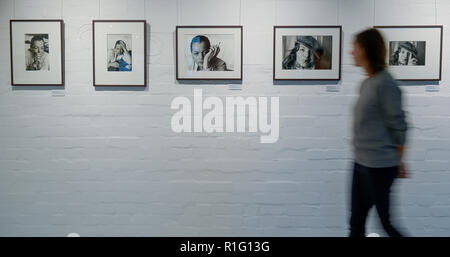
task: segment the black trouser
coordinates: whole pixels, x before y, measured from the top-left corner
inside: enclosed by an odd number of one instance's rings
[[[389,206],[390,208],[390,189],[394,179],[398,176],[399,168],[398,166],[383,168],[372,168],[366,167],[355,162],[354,166],[351,199],[350,237],[361,237],[365,236],[365,225],[369,210],[374,205],[375,205],[383,227],[389,236],[394,237],[398,237],[403,235],[398,230],[394,228],[390,221]]]

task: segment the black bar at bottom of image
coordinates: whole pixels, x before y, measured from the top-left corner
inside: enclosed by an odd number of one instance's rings
[[[103,254],[110,253],[114,255],[120,254],[124,256],[162,256],[175,257],[194,256],[198,257],[207,256],[259,256],[263,257],[268,256],[301,256],[307,253],[323,254],[352,253],[358,253],[358,249],[362,247],[365,253],[369,251],[371,255],[376,254],[384,255],[393,249],[404,254],[425,252],[429,255],[433,252],[448,253],[448,248],[450,241],[450,237],[432,238],[411,238],[344,238],[316,237],[312,238],[306,237],[80,237],[76,238],[56,237],[16,237],[12,238],[0,237],[0,245],[3,251],[11,250],[16,254],[28,252],[35,254],[41,253],[46,254],[79,254],[79,256],[89,256],[93,254]]]

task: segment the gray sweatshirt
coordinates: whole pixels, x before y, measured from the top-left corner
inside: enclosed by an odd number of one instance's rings
[[[354,107],[353,134],[353,142],[355,162],[368,167],[377,168],[390,167],[399,165],[399,158],[396,146],[405,144],[406,138],[407,124],[405,118],[405,113],[402,108],[402,93],[397,83],[387,70],[383,70],[371,78],[365,79],[360,88],[360,95]]]

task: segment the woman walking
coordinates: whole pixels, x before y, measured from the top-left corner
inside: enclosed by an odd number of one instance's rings
[[[363,68],[368,77],[361,85],[358,99],[353,110],[353,135],[354,159],[353,178],[351,192],[351,202],[350,237],[365,237],[365,224],[370,208],[375,205],[384,229],[389,236],[398,237],[403,235],[390,222],[390,190],[395,178],[406,178],[407,174],[403,160],[403,154],[405,146],[407,125],[402,107],[402,93],[397,83],[386,69],[386,47],[382,36],[377,29],[368,29],[357,34],[354,41],[352,54],[356,66]]]

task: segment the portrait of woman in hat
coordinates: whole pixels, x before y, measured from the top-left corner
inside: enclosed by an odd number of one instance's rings
[[[295,47],[291,50],[289,55],[284,58],[283,63],[283,69],[314,69],[314,63],[313,56],[316,49],[319,49],[319,45],[317,41],[314,37],[310,36],[298,36],[295,42]]]
[[[295,41],[295,46],[289,50],[289,54],[283,59],[282,68],[285,69],[307,69],[311,70],[318,69],[329,69],[331,65],[329,61],[325,58],[324,53],[325,53],[324,49],[315,37],[311,36],[296,36]]]
[[[400,66],[401,65],[411,66],[420,65],[424,65],[423,58],[419,58],[419,50],[421,46],[425,42],[417,42],[403,41],[398,42],[390,42],[391,49],[396,49],[391,56],[390,65]]]

